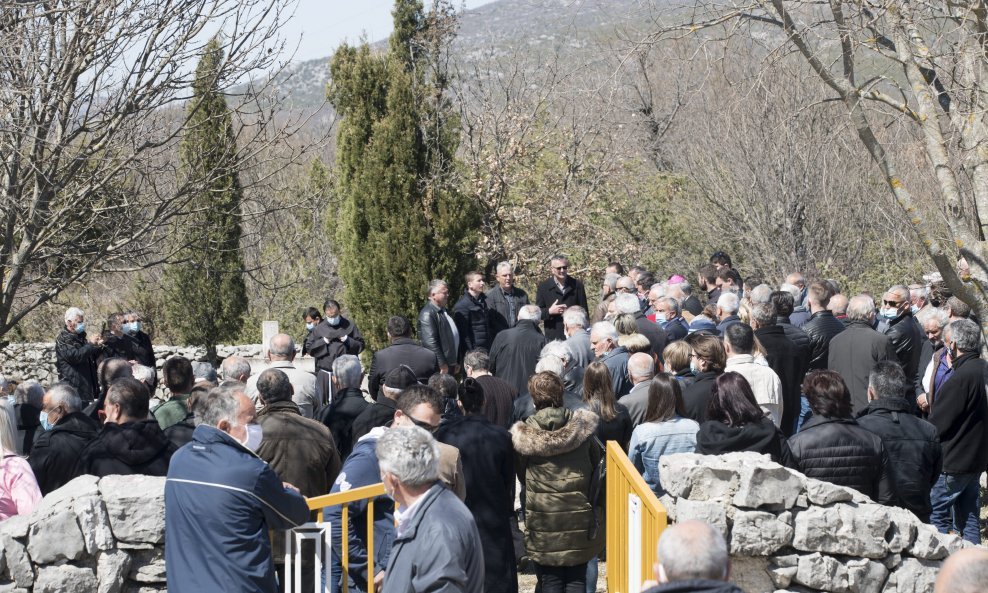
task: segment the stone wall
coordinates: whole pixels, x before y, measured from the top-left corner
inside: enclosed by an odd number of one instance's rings
[[[54,343],[12,343],[0,350],[0,372],[7,378],[18,382],[31,379],[37,380],[45,386],[57,381],[58,376],[55,365]],[[193,361],[206,361],[206,349],[202,347],[187,347],[155,345],[154,349],[158,371],[166,359],[175,355],[181,355]],[[217,346],[217,354],[220,359],[235,355],[250,359],[259,359],[263,353],[260,343],[255,345]]]
[[[942,560],[955,550],[972,545],[953,535],[941,535],[935,528],[919,521],[911,512],[874,503],[858,491],[811,479],[770,461],[767,457],[747,452],[716,457],[691,454],[670,455],[660,459],[660,476],[670,495],[662,497],[672,522],[700,518],[724,532],[733,562],[733,580],[748,593],[761,593],[774,591],[852,593],[932,593],[934,580]]]
[[[166,590],[164,551],[164,478],[143,476],[110,476],[102,478],[86,475],[76,479],[45,497],[34,513],[9,519],[0,523],[0,592],[35,593],[155,593]]]

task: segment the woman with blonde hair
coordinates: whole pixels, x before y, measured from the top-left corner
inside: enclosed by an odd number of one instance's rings
[[[27,460],[18,455],[16,444],[17,431],[13,407],[5,397],[0,404],[0,522],[18,514],[27,514],[33,511],[42,497],[37,481]]]
[[[695,375],[692,370],[690,364],[692,349],[690,345],[684,340],[677,340],[668,344],[663,351],[663,357],[666,373],[678,381],[682,390],[684,389],[695,381]]]

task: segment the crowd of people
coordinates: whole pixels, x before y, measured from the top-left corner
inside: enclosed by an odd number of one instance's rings
[[[46,388],[30,380],[11,387],[0,418],[0,444],[3,448],[0,519],[31,511],[42,497],[80,475],[141,474],[166,476],[167,584],[172,591],[275,591],[282,541],[269,539],[268,530],[299,526],[313,518],[304,498],[383,483],[387,497],[349,505],[346,531],[332,530],[331,586],[337,591],[419,592],[435,590],[517,592],[519,570],[534,570],[542,593],[595,591],[604,530],[604,442],[618,442],[657,496],[664,494],[659,460],[671,453],[756,451],[811,477],[855,489],[881,503],[903,507],[940,529],[980,544],[978,479],[988,466],[988,363],[981,359],[982,333],[966,305],[937,284],[891,285],[877,300],[870,294],[844,295],[833,280],[809,281],[795,271],[778,287],[741,275],[720,251],[696,272],[695,283],[680,274],[664,276],[612,262],[601,272],[599,300],[591,309],[583,282],[570,275],[568,258],[554,255],[533,300],[515,282],[511,263],[499,263],[492,288],[480,271],[466,274],[466,291],[450,306],[449,284],[439,279],[428,284],[414,339],[412,321],[396,314],[387,321],[388,346],[370,354],[357,325],[334,298],[301,314],[306,328],[300,349],[287,333],[271,337],[264,371],[233,355],[218,369],[176,355],[157,365],[139,313],[111,315],[105,330],[87,337],[84,311],[68,308],[55,348],[60,381]],[[675,560],[694,544],[671,542],[656,573],[658,591],[726,590],[730,588],[663,588],[680,573]],[[685,524],[682,530],[712,553],[720,550],[709,531]],[[295,366],[298,351],[314,358],[315,374]],[[691,578],[726,581],[726,565]],[[345,519],[341,507],[329,507],[325,519],[336,524]]]

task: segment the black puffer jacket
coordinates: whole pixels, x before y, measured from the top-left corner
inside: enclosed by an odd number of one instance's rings
[[[157,476],[166,476],[171,456],[178,449],[166,436],[154,419],[120,424],[109,422],[105,424],[96,439],[90,442],[81,453],[76,474],[81,475],[89,474],[101,477],[109,475],[126,475],[139,474]]]
[[[104,348],[86,342],[86,333],[79,334],[63,329],[56,338],[55,344],[56,364],[59,380],[67,382],[76,388],[79,396],[85,403],[93,400],[98,391],[98,387],[96,371],[96,359]]]
[[[813,370],[826,369],[828,364],[830,340],[845,329],[844,324],[835,318],[831,311],[820,311],[813,314],[808,322],[800,328],[808,335],[810,351],[808,369]]]
[[[888,473],[888,457],[880,437],[861,427],[852,419],[830,418],[814,415],[802,427],[799,433],[788,439],[789,453],[784,453],[784,464],[797,469],[808,477],[855,489],[876,501],[884,504],[893,502],[894,497]]]
[[[942,465],[942,452],[936,428],[931,424],[912,415],[912,405],[903,398],[882,398],[871,402],[857,417],[858,424],[881,438],[889,459],[889,475],[893,485],[893,504],[910,510],[924,522],[928,521],[931,510],[930,491],[940,474]]]
[[[74,412],[61,418],[51,430],[40,430],[36,438],[29,460],[42,494],[46,494],[64,485],[77,476],[76,471],[80,454],[85,446],[96,437],[99,431],[99,426],[97,422],[82,412]]]
[[[489,350],[493,341],[490,320],[490,313],[487,305],[486,296],[483,292],[474,298],[467,290],[456,303],[453,309],[453,317],[460,334],[460,341],[459,356],[461,360],[466,351],[481,348]]]

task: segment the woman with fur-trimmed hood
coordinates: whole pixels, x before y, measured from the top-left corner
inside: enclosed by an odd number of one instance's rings
[[[528,385],[536,410],[535,414],[511,428],[512,441],[516,452],[516,472],[526,488],[525,539],[527,553],[534,563],[542,593],[560,593],[586,590],[587,563],[601,551],[603,546],[603,530],[598,528],[599,513],[590,500],[593,474],[604,454],[593,438],[599,421],[597,415],[586,409],[571,411],[562,407],[563,385],[558,376],[550,372],[540,372],[530,378]]]

